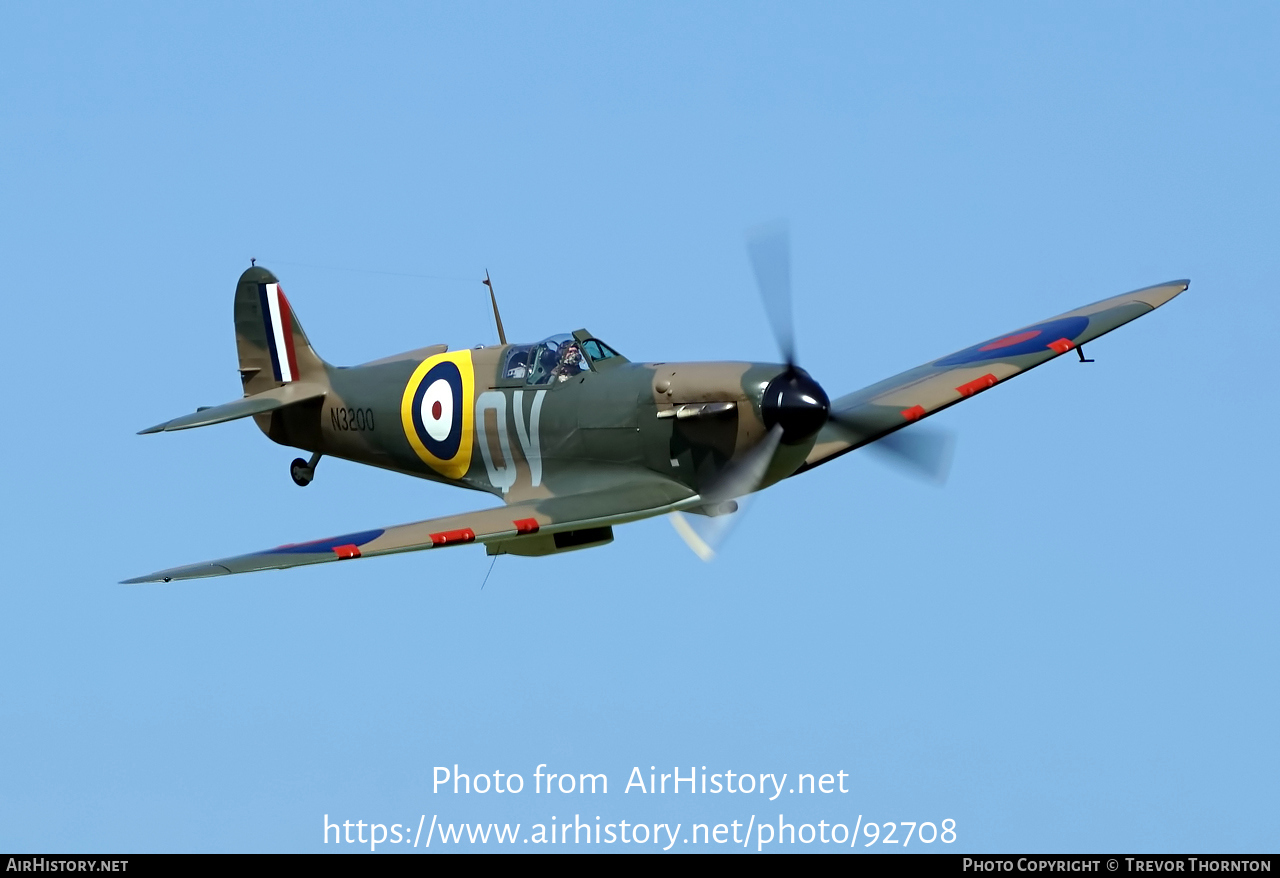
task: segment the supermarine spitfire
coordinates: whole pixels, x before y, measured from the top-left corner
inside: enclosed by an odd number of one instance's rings
[[[174,431],[251,417],[271,440],[312,453],[293,462],[290,475],[300,487],[312,481],[322,455],[336,457],[498,496],[502,506],[408,524],[383,527],[155,572],[126,582],[165,581],[231,574],[483,542],[489,554],[544,555],[608,544],[615,525],[672,512],[717,516],[736,511],[736,499],[874,442],[931,467],[930,452],[906,442],[922,419],[1075,349],[1084,361],[1082,345],[1168,302],[1190,285],[1180,279],[1115,296],[958,351],[834,400],[796,361],[791,325],[789,247],[785,230],[774,226],[748,237],[748,251],[783,356],[781,364],[736,362],[634,363],[585,329],[530,344],[507,344],[493,299],[501,344],[453,351],[440,344],[353,367],[335,367],[318,357],[274,274],[255,265],[241,275],[235,291],[234,319],[244,397],[154,426],[142,433]],[[695,533],[684,522],[677,526],[700,554],[706,554]]]

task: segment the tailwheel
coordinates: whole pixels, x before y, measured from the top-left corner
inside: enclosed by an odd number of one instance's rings
[[[290,474],[294,482],[300,487],[305,487],[310,484],[314,477],[314,471],[302,458],[297,458],[290,464]]]
[[[294,459],[290,466],[290,474],[293,481],[300,487],[305,487],[311,483],[315,476],[315,468],[321,456],[319,452],[312,456],[311,461],[306,461],[301,458]]]

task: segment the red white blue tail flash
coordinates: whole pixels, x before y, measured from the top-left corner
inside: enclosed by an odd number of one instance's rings
[[[283,382],[291,382],[297,378],[298,370],[293,338],[291,309],[287,300],[277,283],[259,284],[259,291],[268,346],[270,352],[275,378]]]

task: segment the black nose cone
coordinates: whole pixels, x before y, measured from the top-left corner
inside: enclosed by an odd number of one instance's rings
[[[761,404],[761,412],[766,428],[771,429],[776,425],[781,425],[783,430],[782,443],[795,444],[814,436],[828,420],[830,401],[824,390],[804,370],[793,367],[772,380],[765,389]]]

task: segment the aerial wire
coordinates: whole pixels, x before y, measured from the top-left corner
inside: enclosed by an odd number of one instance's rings
[[[482,583],[481,590],[483,590],[486,583],[488,579],[491,574],[496,562],[498,556],[499,555],[495,554],[491,562],[490,566]]]
[[[348,267],[334,266],[284,260],[269,260],[276,264],[310,268],[322,270],[381,275],[424,279],[458,281],[472,281],[472,278],[457,276],[432,275],[371,269],[363,267]]]

